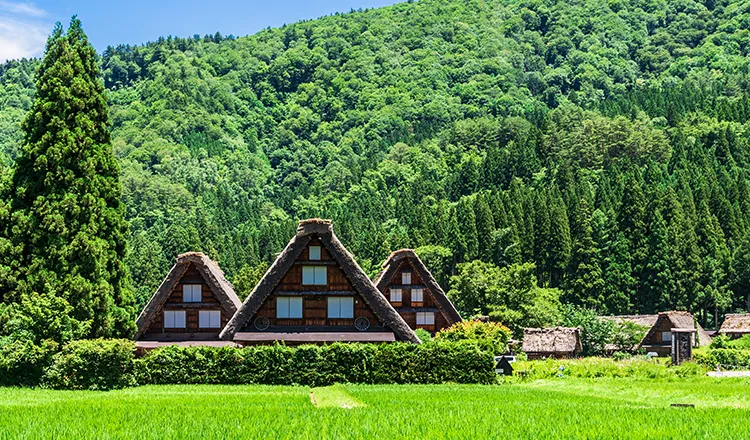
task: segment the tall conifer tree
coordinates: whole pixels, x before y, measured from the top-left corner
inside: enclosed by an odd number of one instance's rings
[[[119,167],[112,152],[105,92],[98,65],[98,57],[83,31],[80,21],[74,16],[66,34],[58,22],[47,43],[45,55],[37,74],[35,101],[23,124],[24,140],[21,154],[18,159],[11,186],[12,228],[11,239],[21,251],[19,284],[13,299],[17,301],[24,295],[43,295],[67,302],[72,308],[70,314],[83,330],[78,336],[128,336],[134,328],[133,294],[124,264],[127,226],[120,197]]]

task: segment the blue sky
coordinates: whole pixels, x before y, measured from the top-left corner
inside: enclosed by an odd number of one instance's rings
[[[107,46],[123,43],[138,44],[157,39],[161,35],[187,36],[220,33],[242,36],[254,33],[269,26],[275,27],[305,19],[315,18],[337,12],[347,12],[351,9],[379,7],[395,3],[399,0],[215,0],[211,1],[187,0],[132,0],[122,1],[92,0],[38,0],[34,1],[0,0],[0,62],[10,59],[42,55],[46,39],[56,21],[60,21],[66,26],[71,16],[76,13],[82,21],[85,30],[97,50],[101,53]]]

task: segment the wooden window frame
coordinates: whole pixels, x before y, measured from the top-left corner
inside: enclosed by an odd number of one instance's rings
[[[323,266],[307,265],[302,267],[302,285],[323,286],[327,285],[328,278],[327,275],[327,270],[328,266]],[[312,280],[308,279],[306,275],[312,269]]]
[[[311,260],[318,261],[322,259],[322,247],[318,245],[312,245],[308,247],[308,259]],[[315,253],[314,254],[313,249],[317,249]]]
[[[304,313],[304,299],[300,296],[280,296],[276,298],[276,319],[303,319]],[[292,316],[292,300],[296,303],[299,302],[299,316]],[[282,304],[285,303],[286,314],[282,314]]]
[[[336,297],[330,296],[332,297],[327,297],[327,319],[354,319],[354,297],[348,296]],[[343,316],[341,304],[346,300],[351,301],[351,316]],[[332,313],[331,307],[333,303],[337,303],[338,312],[333,314]]]
[[[165,310],[163,313],[163,327],[166,329],[187,329],[187,322],[186,311],[182,310]],[[171,319],[173,326],[167,326],[168,320],[167,315],[169,314],[173,317]],[[178,315],[182,317],[182,326],[177,326],[177,317]]]
[[[221,310],[199,310],[199,328],[204,329],[217,329],[221,328]],[[208,325],[204,325],[204,315],[208,321]],[[218,320],[215,323],[214,320]]]
[[[412,272],[405,271],[407,272],[401,272],[401,284],[404,285],[408,285],[412,284]]]
[[[203,302],[202,299],[202,284],[182,284],[183,296],[183,303],[199,303]],[[198,289],[198,296],[196,301],[195,293],[196,294],[195,290],[196,286]]]
[[[416,324],[419,326],[434,326],[435,324],[435,312],[416,312]],[[431,319],[426,320],[424,319],[429,316]],[[421,317],[423,322],[419,322]],[[424,321],[429,321],[431,320],[433,322],[426,322]]]

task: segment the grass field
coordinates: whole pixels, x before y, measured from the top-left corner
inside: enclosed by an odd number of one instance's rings
[[[750,380],[698,378],[688,380],[582,379],[567,378],[559,380],[540,380],[491,386],[465,385],[395,386],[340,385],[323,388],[255,386],[152,386],[107,392],[0,389],[0,438],[257,438],[261,439],[420,438],[450,439],[465,438],[669,438],[750,439]],[[671,403],[694,403],[696,408],[673,408]]]

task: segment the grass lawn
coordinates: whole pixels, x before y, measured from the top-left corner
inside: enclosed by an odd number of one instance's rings
[[[400,386],[343,385],[321,388],[256,386],[151,386],[108,392],[0,389],[0,438],[257,438],[262,439],[299,438],[436,439],[471,438],[674,438],[739,439],[750,438],[750,380],[746,378],[726,379],[696,378],[682,380],[612,379],[566,379],[541,380],[491,386],[467,385]],[[694,403],[696,408],[672,408],[670,403]]]

